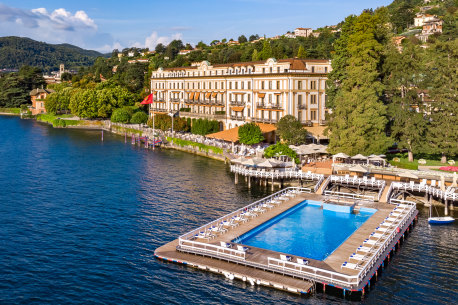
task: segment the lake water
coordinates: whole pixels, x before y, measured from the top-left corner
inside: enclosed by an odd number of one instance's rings
[[[154,249],[174,239],[180,234],[266,195],[264,191],[257,189],[249,190],[242,184],[236,186],[224,163],[180,152],[164,150],[150,151],[124,143],[123,138],[105,133],[105,142],[100,142],[100,132],[57,129],[29,120],[0,116],[0,304],[246,304],[329,304],[352,303],[337,297],[319,294],[309,297],[301,297],[262,287],[252,287],[240,281],[231,281],[221,276],[159,261],[153,257]],[[421,210],[419,223],[384,273],[381,279],[362,302],[369,304],[450,304],[458,299],[457,282],[457,255],[458,226],[430,227],[426,221],[427,210]]]

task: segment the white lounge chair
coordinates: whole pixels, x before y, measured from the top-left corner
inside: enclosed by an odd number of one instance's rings
[[[310,263],[308,262],[310,261],[306,260],[300,258],[298,258],[296,259],[298,264],[303,265],[307,265]]]
[[[372,232],[371,237],[377,238],[381,238],[383,235],[384,234],[377,233],[373,233]]]
[[[248,248],[249,247],[240,246],[242,245],[237,245],[237,250],[240,251],[247,252]]]
[[[232,245],[222,241],[220,241],[220,246],[226,248],[231,248],[232,246]]]
[[[356,264],[345,262],[344,262],[341,267],[342,268],[354,269],[353,270],[359,269],[358,265]]]
[[[358,252],[358,251],[366,253],[368,253],[374,250],[370,247],[361,246],[359,247],[358,247],[356,251]]]
[[[281,254],[280,255],[280,259],[284,261],[291,261],[292,257],[290,256],[285,255]]]
[[[353,259],[360,261],[362,261],[367,260],[367,259],[366,255],[363,255],[354,253],[354,254],[351,255],[350,258]]]

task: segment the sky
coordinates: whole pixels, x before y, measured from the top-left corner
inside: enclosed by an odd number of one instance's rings
[[[197,44],[200,40],[206,43],[224,38],[236,40],[243,33],[247,38],[252,34],[269,37],[281,35],[298,27],[316,28],[336,24],[351,14],[359,14],[364,9],[388,5],[392,0],[241,0],[176,0],[172,1],[162,0],[132,0],[128,1],[106,0],[81,0],[73,1],[51,0],[0,0],[0,36],[20,36],[50,43],[70,43],[86,49],[109,52],[116,48],[121,50],[126,47],[147,47],[153,50],[158,43],[168,44],[172,39],[180,39],[185,43]]]

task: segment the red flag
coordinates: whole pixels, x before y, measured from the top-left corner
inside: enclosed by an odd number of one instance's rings
[[[143,105],[152,104],[153,102],[153,94],[149,94],[141,103]]]

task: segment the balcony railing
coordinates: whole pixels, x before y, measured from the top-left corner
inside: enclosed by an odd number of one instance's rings
[[[245,121],[245,117],[244,116],[240,116],[232,115],[230,117],[232,120]]]
[[[280,104],[270,104],[262,103],[258,103],[257,106],[257,108],[268,109],[283,109],[283,106]]]
[[[204,118],[218,120],[222,120],[226,119],[226,115],[208,114],[204,113],[186,112],[180,112],[179,115],[180,117],[199,118]]]
[[[307,105],[305,104],[299,104],[298,107],[298,109],[307,109]]]
[[[235,101],[231,101],[230,104],[232,106],[245,106],[245,103],[243,102]]]
[[[256,122],[262,123],[275,124],[279,121],[277,119],[261,118],[253,118],[252,120]]]
[[[158,108],[151,108],[151,111],[160,112],[164,112],[164,113],[168,112],[168,109]]]
[[[204,100],[206,101],[200,100],[185,100],[184,102],[185,104],[200,105],[218,106],[225,106],[223,102],[222,101],[218,101]]]

